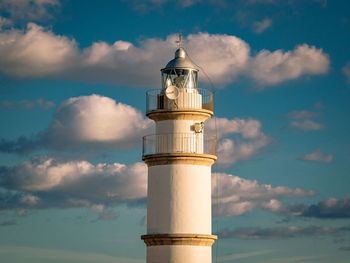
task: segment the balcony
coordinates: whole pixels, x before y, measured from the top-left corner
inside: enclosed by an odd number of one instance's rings
[[[143,157],[156,154],[201,154],[217,156],[217,139],[215,135],[199,133],[177,133],[173,134],[166,134],[148,135],[143,137]]]
[[[183,89],[179,89],[179,93],[176,99],[172,100],[168,99],[165,94],[163,89],[154,89],[147,91],[146,96],[146,112],[149,113],[153,111],[182,110],[189,110],[193,109],[198,110],[205,110],[213,112],[213,93],[206,89],[197,88],[193,89],[181,88]]]

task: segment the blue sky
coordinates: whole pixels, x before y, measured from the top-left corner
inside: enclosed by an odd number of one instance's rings
[[[147,170],[141,159],[141,136],[153,133],[153,123],[144,116],[146,103],[145,90],[160,87],[160,71],[173,56],[179,30],[183,35],[183,44],[189,55],[207,74],[214,85],[216,121],[206,121],[206,132],[219,134],[219,160],[213,168],[213,230],[220,238],[213,248],[213,262],[348,262],[350,258],[350,164],[349,138],[350,88],[350,5],[348,1],[304,0],[238,0],[234,1],[187,0],[117,1],[1,0],[0,8],[0,256],[7,262],[145,262],[145,246],[139,236],[145,233]],[[213,89],[202,69],[199,74],[200,86]]]

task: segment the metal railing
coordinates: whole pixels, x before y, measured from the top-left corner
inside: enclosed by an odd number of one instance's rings
[[[177,133],[173,134],[160,134],[148,135],[143,137],[143,156],[148,155],[154,154],[169,153],[193,153],[204,154],[217,155],[217,137],[211,134],[195,133]]]
[[[146,92],[146,110],[147,112],[155,110],[180,109],[204,109],[208,110],[213,111],[213,93],[206,89],[201,88],[193,89],[188,89],[182,88],[184,89],[179,89],[179,93],[176,99],[172,100],[168,99],[165,94],[163,89],[153,89]]]

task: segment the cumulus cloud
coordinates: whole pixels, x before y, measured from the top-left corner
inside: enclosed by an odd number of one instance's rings
[[[147,190],[147,171],[145,163],[136,163],[128,166],[120,163],[110,163],[112,164],[100,163],[95,165],[85,161],[79,161],[61,162],[53,158],[45,157],[40,157],[16,165],[12,167],[0,167],[0,184],[6,191],[2,191],[0,196],[1,210],[12,209],[38,209],[52,207],[91,207],[92,210],[100,214],[101,219],[111,219],[111,212],[105,212],[105,206],[123,203],[131,203],[145,198]]]
[[[250,180],[223,173],[215,173],[212,178],[212,182],[213,202],[216,206],[216,210],[215,212],[217,216],[235,216],[244,214],[251,211],[255,208],[260,207],[265,208],[265,203],[271,200],[276,199],[311,196],[314,195],[314,191],[308,191],[299,188],[293,189],[281,186],[273,187],[267,184],[260,184],[255,180]]]
[[[0,10],[8,14],[11,19],[20,20],[24,20],[29,21],[27,20],[35,21],[44,20],[52,18],[51,13],[58,9],[60,6],[60,0],[2,0],[0,3]]]
[[[219,236],[222,238],[228,238],[251,239],[255,240],[266,239],[281,239],[301,237],[311,237],[337,234],[347,232],[350,230],[349,226],[335,228],[331,227],[315,226],[299,227],[301,226],[288,226],[284,227],[267,228],[253,227],[247,227],[237,228],[233,230],[225,229],[219,232]]]
[[[252,26],[253,27],[253,31],[258,34],[262,33],[263,32],[267,29],[272,26],[272,20],[270,18],[266,18],[261,21],[255,21]]]
[[[348,62],[342,69],[342,70],[345,75],[347,80],[347,84],[350,84],[350,62]]]
[[[262,125],[260,121],[251,118],[245,119],[235,118],[231,120],[224,118],[214,118],[208,120],[205,125],[205,129],[210,133],[214,133],[217,134],[218,138],[222,138],[226,135],[233,134],[241,134],[243,138],[248,139],[254,139],[259,137],[263,135],[263,132],[261,131]]]
[[[225,166],[231,165],[237,163],[238,161],[250,159],[254,155],[256,154],[271,141],[269,137],[262,132],[262,125],[260,121],[249,118],[250,119],[241,119],[237,118],[230,120],[226,118],[217,118],[208,120],[205,127],[207,133],[217,134],[218,138],[220,139],[218,145],[218,163],[219,163]],[[224,138],[230,135],[234,135],[235,139],[228,138]]]
[[[0,33],[0,52],[2,59],[0,63],[0,71],[4,74],[11,76],[22,77],[47,77],[53,74],[55,75],[69,68],[76,58],[78,50],[77,50],[75,41],[67,38],[68,37],[54,35],[51,31],[46,31],[41,27],[33,23],[28,23],[27,30],[25,31],[12,29]]]
[[[87,207],[99,215],[98,219],[115,219],[118,215],[108,209],[116,205],[123,203],[130,206],[137,205],[144,205],[147,192],[147,166],[143,163],[137,163],[130,165],[126,165],[118,163],[103,163],[95,164],[85,161],[60,161],[54,158],[44,156],[34,158],[29,161],[23,162],[11,167],[0,166],[0,211],[13,210],[20,211],[22,216],[32,209]],[[212,175],[212,195],[216,216],[235,216],[244,214],[256,208],[271,210],[273,200],[288,198],[312,196],[315,192],[303,190],[299,188],[293,189],[281,186],[274,187],[266,184],[260,184],[255,180],[250,180],[222,173]],[[318,214],[329,217],[346,209],[349,205],[348,201],[329,201],[319,204]],[[302,212],[305,216],[311,216],[311,211],[316,211],[315,207],[308,210],[305,206]],[[281,215],[282,204],[272,212]],[[269,208],[265,205],[270,202]]]
[[[294,50],[285,52],[278,50],[271,52],[267,50],[262,50],[254,57],[250,66],[250,71],[249,73],[253,78],[261,83],[269,84],[270,85],[277,84],[283,81],[291,79],[295,79],[303,75],[308,74],[312,75],[317,74],[323,74],[327,72],[329,68],[329,59],[327,54],[324,54],[322,49],[318,49],[315,47],[304,44],[296,47]]]
[[[8,141],[3,139],[0,143],[0,151],[12,153],[24,153],[35,150],[45,148],[50,148],[62,150],[69,149],[77,149],[89,147],[96,148],[102,147],[110,149],[118,149],[132,147],[138,144],[141,145],[141,139],[143,134],[150,132],[152,121],[143,118],[142,113],[136,109],[128,105],[121,103],[117,103],[111,98],[98,95],[90,95],[70,98],[59,105],[56,109],[51,123],[47,130],[40,132],[34,136],[30,137],[21,137],[16,141]]]
[[[315,150],[317,151],[307,154],[300,158],[300,160],[311,161],[317,162],[330,163],[333,161],[333,154],[324,155],[320,149]]]
[[[325,200],[319,201],[318,203],[309,205],[292,203],[286,205],[281,202],[277,200],[271,200],[262,204],[263,208],[270,211],[280,215],[287,216],[293,216],[310,217],[322,219],[333,219],[350,218],[350,200],[347,198],[338,199],[334,198],[330,198]]]
[[[121,103],[117,103],[111,98],[98,95],[92,95],[90,96],[82,96],[69,99],[61,103],[57,108],[54,115],[53,120],[49,128],[48,134],[49,140],[56,144],[56,147],[63,143],[67,143],[79,145],[88,144],[102,144],[108,148],[116,148],[122,144],[126,144],[131,143],[140,138],[150,129],[151,121],[144,119],[142,113],[138,110],[128,105]]]
[[[29,23],[26,30],[11,29],[0,33],[0,55],[2,59],[0,63],[0,73],[16,78],[46,78],[65,79],[94,82],[104,82],[137,86],[159,85],[159,71],[173,56],[177,35],[169,35],[165,40],[152,38],[143,40],[136,45],[132,43],[119,40],[111,45],[102,41],[93,43],[90,47],[80,50],[75,40],[64,36],[60,36],[33,23]],[[192,59],[203,68],[217,84],[224,85],[233,81],[239,76],[244,76],[252,79],[259,84],[259,88],[269,85],[275,85],[286,80],[298,78],[303,75],[315,75],[327,73],[329,66],[329,57],[321,49],[305,44],[298,46],[293,50],[285,52],[278,50],[272,52],[265,50],[259,52],[257,56],[251,56],[249,45],[241,39],[232,35],[199,33],[189,35],[182,40]],[[202,77],[201,81],[209,81]]]
[[[229,165],[234,164],[242,160],[246,160],[250,159],[253,155],[257,154],[261,148],[265,147],[269,141],[266,136],[249,142],[238,142],[236,145],[233,140],[229,139],[225,139],[218,143],[218,164]]]
[[[284,205],[281,201],[274,199],[272,199],[267,202],[262,203],[262,206],[264,209],[279,215],[288,216],[301,216],[306,207],[306,205],[302,204],[290,203],[292,204]]]
[[[8,101],[6,100],[1,102],[1,106],[8,109],[13,109],[30,110],[36,108],[34,107],[38,107],[44,110],[47,110],[56,105],[51,101],[47,101],[42,98],[40,98],[34,101],[25,99],[24,100],[12,101]]]
[[[329,199],[321,201],[314,205],[310,205],[303,213],[302,216],[308,217],[323,218],[350,218],[350,199],[346,198],[339,199],[333,198],[329,198]]]

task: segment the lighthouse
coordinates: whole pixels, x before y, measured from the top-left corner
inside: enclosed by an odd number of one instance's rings
[[[212,235],[211,210],[211,167],[217,158],[217,139],[215,135],[205,133],[204,122],[213,116],[213,95],[211,91],[198,87],[198,74],[199,70],[188,57],[185,50],[179,45],[174,57],[161,71],[161,88],[147,91],[146,96],[146,116],[155,122],[155,134],[144,136],[143,141],[143,159],[148,167],[147,226],[147,234],[141,236],[147,247],[147,263],[212,263],[212,245],[218,236]]]

